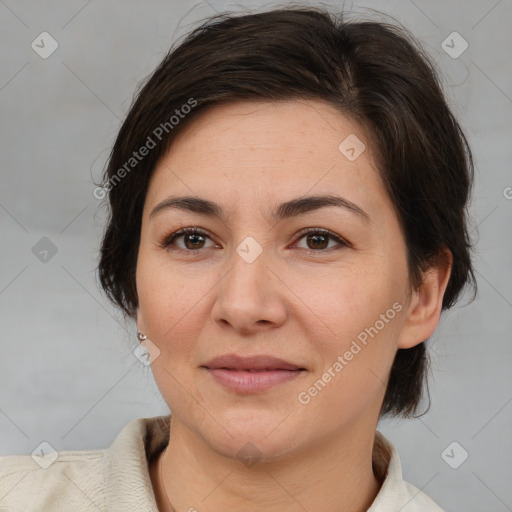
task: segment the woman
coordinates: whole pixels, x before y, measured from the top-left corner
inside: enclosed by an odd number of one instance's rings
[[[0,502],[6,510],[261,511],[273,511],[386,512],[441,511],[439,506],[423,492],[403,480],[399,457],[391,443],[375,428],[384,416],[412,417],[420,406],[428,365],[425,344],[438,325],[441,313],[454,304],[465,284],[474,284],[465,211],[473,179],[472,151],[448,107],[428,58],[404,31],[378,22],[347,22],[315,8],[290,8],[243,16],[220,15],[209,20],[168,53],[139,94],[118,134],[104,178],[111,212],[102,243],[99,276],[107,296],[136,324],[138,337],[171,416],[132,420],[108,450],[60,452],[49,464],[28,456],[5,456],[0,463]]]

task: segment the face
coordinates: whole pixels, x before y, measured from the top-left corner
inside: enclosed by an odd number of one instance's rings
[[[277,458],[312,447],[352,428],[375,428],[393,358],[401,340],[407,335],[405,317],[410,289],[404,240],[395,211],[372,161],[371,148],[361,127],[322,101],[240,102],[210,108],[182,131],[153,173],[145,201],[136,275],[138,297],[137,326],[160,351],[152,366],[155,380],[176,421],[215,452],[233,456],[248,442],[255,444],[261,456]],[[281,359],[302,370],[267,372],[268,379],[277,379],[271,387],[262,387],[263,374],[247,385],[247,371],[238,386],[232,370],[205,369],[211,359],[228,354],[249,357],[263,355]],[[216,203],[218,216],[206,208],[190,209],[185,202],[172,206],[165,202],[183,195]],[[279,209],[280,204],[312,197],[341,197],[337,204],[325,204],[320,200]],[[198,233],[175,234],[181,228],[195,228]]]

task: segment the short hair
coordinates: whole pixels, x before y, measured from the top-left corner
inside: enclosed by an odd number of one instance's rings
[[[467,205],[473,181],[473,161],[468,142],[445,100],[435,66],[407,29],[387,23],[374,21],[347,21],[342,13],[334,14],[320,7],[289,7],[251,14],[222,13],[209,18],[187,35],[179,45],[172,47],[138,92],[118,133],[103,176],[103,186],[108,189],[109,214],[100,249],[99,278],[107,297],[129,317],[135,317],[138,301],[135,278],[143,208],[149,181],[157,163],[169,148],[176,134],[211,106],[246,100],[274,101],[300,99],[320,99],[337,108],[340,113],[356,121],[365,131],[371,154],[396,212],[406,242],[408,267],[411,284],[416,288],[422,283],[422,272],[434,263],[444,247],[454,255],[451,273],[442,304],[443,311],[455,303],[465,285],[471,283],[476,295],[476,282],[471,263]],[[429,360],[425,342],[408,349],[398,349],[390,373],[380,415],[409,417],[416,413],[427,378]],[[152,148],[142,157],[133,154],[143,147]]]

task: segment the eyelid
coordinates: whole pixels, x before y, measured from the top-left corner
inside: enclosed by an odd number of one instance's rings
[[[318,233],[324,236],[327,236],[333,239],[341,245],[348,247],[352,247],[352,244],[347,240],[336,233],[330,230],[323,228],[305,228],[299,231],[296,236],[298,241],[306,235],[310,233]],[[308,249],[303,249],[307,251],[318,254],[329,252],[329,250],[323,250],[315,251]]]
[[[213,241],[209,232],[201,228],[191,226],[189,227],[180,228],[164,238],[159,244],[162,248],[167,250],[171,244],[175,241],[175,239],[185,235],[192,234],[208,237]],[[295,235],[296,240],[295,243],[297,243],[308,234],[315,233],[331,238],[336,241],[339,245],[347,247],[352,247],[352,244],[344,238],[334,232],[324,228],[309,227],[301,230]],[[299,249],[310,254],[321,255],[330,252],[333,248],[321,250]],[[177,248],[175,250],[192,254],[200,252],[200,249],[194,250],[188,250]]]
[[[163,249],[167,249],[173,243],[175,239],[185,235],[191,234],[195,234],[208,237],[208,238],[212,239],[212,238],[209,232],[201,228],[190,226],[192,227],[187,227],[181,228],[166,236],[163,239],[159,244]],[[177,248],[178,251],[193,253],[198,251],[189,250],[185,250]]]

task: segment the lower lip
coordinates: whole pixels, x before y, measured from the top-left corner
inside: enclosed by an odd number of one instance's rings
[[[250,372],[241,370],[211,369],[206,369],[214,378],[217,382],[230,389],[238,392],[247,393],[255,393],[265,391],[275,386],[292,380],[302,375],[305,371],[297,370],[293,371],[287,370],[274,370]]]

